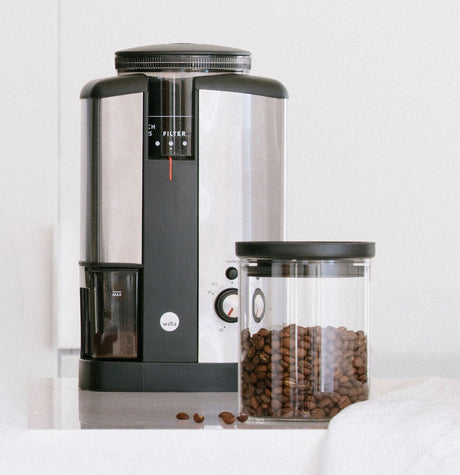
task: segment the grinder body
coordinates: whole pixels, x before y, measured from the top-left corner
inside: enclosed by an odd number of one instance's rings
[[[236,391],[239,331],[238,318],[238,267],[234,249],[235,241],[284,240],[285,168],[285,115],[287,92],[279,82],[238,72],[204,71],[133,71],[115,77],[91,82],[82,89],[82,189],[80,285],[82,334],[79,384],[81,389],[116,391]]]

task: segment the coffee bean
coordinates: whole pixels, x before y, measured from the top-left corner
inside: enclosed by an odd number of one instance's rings
[[[283,379],[283,385],[289,387],[295,387],[297,383],[296,379],[294,377],[291,377]]]
[[[328,397],[324,397],[323,399],[319,401],[318,406],[321,408],[323,408],[332,404],[332,400]]]
[[[233,416],[233,414],[231,412],[227,411],[223,411],[219,413],[218,417],[220,418]]]
[[[247,421],[248,417],[248,415],[246,414],[240,414],[236,419],[241,423],[243,423]]]
[[[222,420],[225,424],[230,425],[234,423],[235,421],[235,416],[232,415],[222,416]]]
[[[360,393],[360,390],[357,388],[353,388],[348,391],[348,394],[350,398],[355,398],[355,400]]]
[[[187,413],[181,412],[177,414],[176,417],[179,420],[185,420],[189,419],[189,415]]]
[[[291,388],[287,386],[284,386],[282,392],[282,394],[288,398],[293,397],[294,395],[294,389],[296,388]]]
[[[355,340],[359,337],[358,336],[355,332],[351,331],[347,331],[345,335],[344,334],[344,339],[350,341]]]
[[[249,404],[252,408],[257,409],[259,405],[259,403],[255,396],[254,396],[250,398],[249,403]]]
[[[259,359],[261,363],[268,363],[270,359],[270,356],[266,353],[263,351],[262,351],[259,356]]]
[[[354,366],[357,367],[361,367],[363,364],[363,358],[359,356],[357,356],[354,360]]]
[[[270,403],[271,399],[272,398],[270,398],[265,394],[261,394],[260,399],[261,397],[261,400],[265,403]]]
[[[200,414],[196,413],[193,416],[193,420],[197,423],[202,423],[204,420],[204,416]]]
[[[286,347],[283,345],[280,352],[281,354],[281,355],[289,357],[291,356],[291,349],[288,347]]]
[[[315,419],[321,419],[325,418],[325,412],[323,409],[317,408],[315,409],[313,409],[311,413],[312,413],[312,417]]]
[[[302,348],[298,348],[297,352],[297,356],[298,358],[302,358],[303,359],[307,355],[307,351],[306,350]]]
[[[246,369],[249,373],[250,372],[254,370],[256,365],[251,361],[246,364]]]
[[[339,400],[338,404],[338,408],[341,409],[345,408],[346,407],[351,404],[349,397],[345,396],[344,396]]]
[[[272,350],[271,346],[269,346],[268,344],[264,346],[263,351],[268,355],[272,354]]]
[[[256,350],[260,350],[264,347],[265,343],[264,339],[260,337],[258,337],[254,342],[254,346]]]
[[[311,345],[309,341],[302,340],[298,342],[298,348],[301,348],[307,350],[311,348]]]

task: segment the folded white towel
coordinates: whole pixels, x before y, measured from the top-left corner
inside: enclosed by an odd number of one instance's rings
[[[349,406],[330,421],[327,437],[321,454],[321,475],[328,475],[391,475],[457,475],[460,471],[460,381],[455,379],[426,378],[415,380],[406,380],[393,385],[393,389],[367,401]]]

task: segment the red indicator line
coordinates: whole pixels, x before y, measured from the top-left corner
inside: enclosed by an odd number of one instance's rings
[[[230,308],[232,309],[228,312],[227,316],[230,316],[234,310],[234,308]]]
[[[169,181],[172,181],[173,177],[172,173],[173,161],[172,157],[168,157],[169,161]]]

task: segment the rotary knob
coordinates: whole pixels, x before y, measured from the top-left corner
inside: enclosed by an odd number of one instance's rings
[[[223,320],[229,323],[236,323],[238,320],[239,311],[238,310],[239,305],[238,296],[238,290],[234,288],[228,288],[219,293],[215,301],[215,310],[218,316]]]

